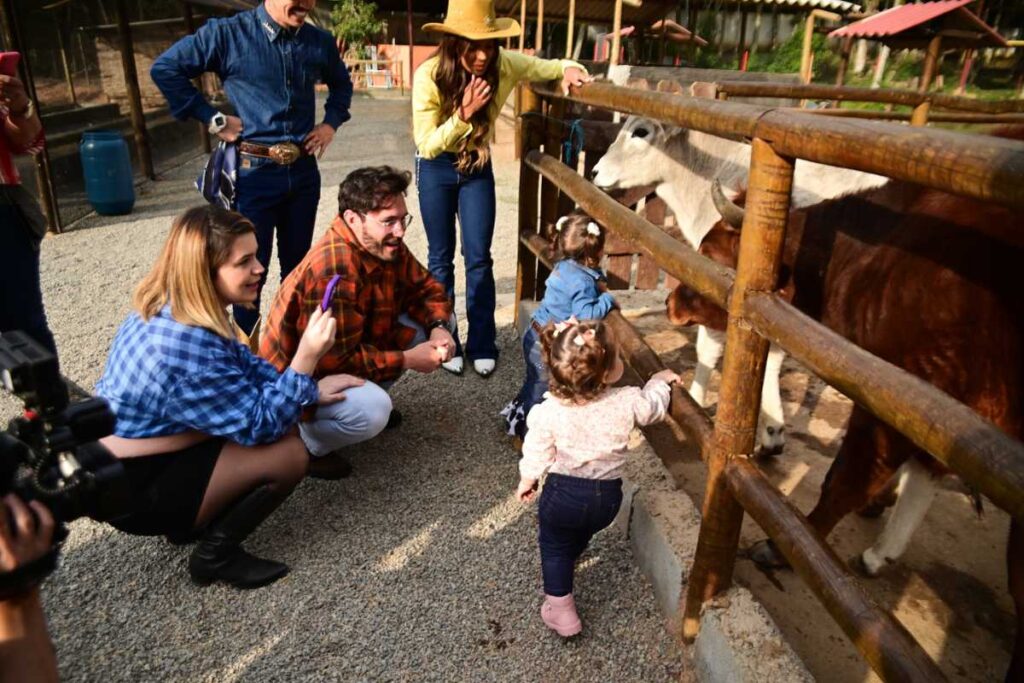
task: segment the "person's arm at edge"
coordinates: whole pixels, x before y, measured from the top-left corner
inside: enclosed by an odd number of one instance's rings
[[[441,106],[440,92],[433,78],[431,63],[427,62],[420,66],[414,75],[412,96],[414,141],[419,155],[427,159],[435,158],[448,149],[453,147],[472,132],[473,128],[472,124],[461,119],[457,110],[445,121],[437,123]]]
[[[55,651],[49,637],[38,586],[28,591],[0,602],[0,681],[29,681],[46,683],[59,681]]]
[[[350,110],[353,96],[353,86],[349,72],[333,43],[332,38],[328,52],[328,62],[324,80],[328,87],[329,93],[325,106],[325,114],[323,122],[336,130],[351,118]]]
[[[210,19],[193,34],[180,39],[154,61],[150,70],[150,76],[167,100],[172,115],[179,120],[195,119],[207,124],[217,111],[192,83],[192,79],[199,77],[204,72],[219,72],[222,61],[218,37],[218,20]]]

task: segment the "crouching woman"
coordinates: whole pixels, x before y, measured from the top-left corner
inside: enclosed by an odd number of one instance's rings
[[[304,407],[337,400],[349,380],[335,376],[316,382],[310,377],[318,361],[335,340],[335,322],[332,316],[319,316],[308,326],[292,365],[281,374],[235,339],[226,309],[231,305],[253,304],[263,269],[256,257],[257,243],[253,225],[240,214],[209,206],[190,209],[176,219],[156,264],[135,290],[134,310],[118,330],[97,392],[110,402],[117,418],[115,433],[102,441],[123,463],[133,496],[133,513],[112,523],[124,532],[142,535],[163,535],[176,544],[199,539],[188,564],[192,579],[200,584],[222,581],[240,588],[253,588],[273,582],[287,573],[287,565],[249,555],[240,544],[282,503],[305,474],[309,456],[293,429]]]

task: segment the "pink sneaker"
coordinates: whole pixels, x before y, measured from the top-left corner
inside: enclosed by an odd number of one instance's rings
[[[546,626],[563,637],[569,637],[581,633],[582,625],[576,610],[572,594],[559,597],[545,595],[545,601],[541,609],[541,616]]]

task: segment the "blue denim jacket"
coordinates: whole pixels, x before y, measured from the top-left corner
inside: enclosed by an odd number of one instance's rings
[[[305,23],[295,32],[275,24],[261,3],[257,8],[223,19],[209,19],[197,32],[178,41],[155,61],[150,75],[168,101],[172,114],[180,120],[194,118],[205,123],[217,112],[190,81],[205,72],[217,73],[243,124],[243,139],[259,143],[274,143],[286,140],[301,142],[315,126],[315,84],[319,79],[328,85],[329,95],[325,107],[324,122],[336,129],[350,118],[352,83],[346,67],[341,61],[333,37],[322,29]]]
[[[542,326],[550,321],[563,321],[574,315],[579,320],[592,319],[603,319],[614,306],[614,299],[608,292],[600,293],[597,283],[605,278],[602,271],[591,269],[571,259],[565,259],[556,263],[552,272],[546,281],[546,290],[542,302],[532,316],[532,320]]]

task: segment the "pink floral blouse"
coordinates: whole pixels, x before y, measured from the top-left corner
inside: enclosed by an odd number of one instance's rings
[[[670,404],[671,388],[665,381],[652,379],[641,389],[637,387],[610,388],[591,402],[579,405],[564,401],[547,394],[545,400],[532,409],[527,419],[528,432],[523,445],[520,472],[524,479],[537,480],[547,471],[565,475],[590,479],[614,479],[620,477],[631,430],[636,426],[643,426],[662,421]]]

